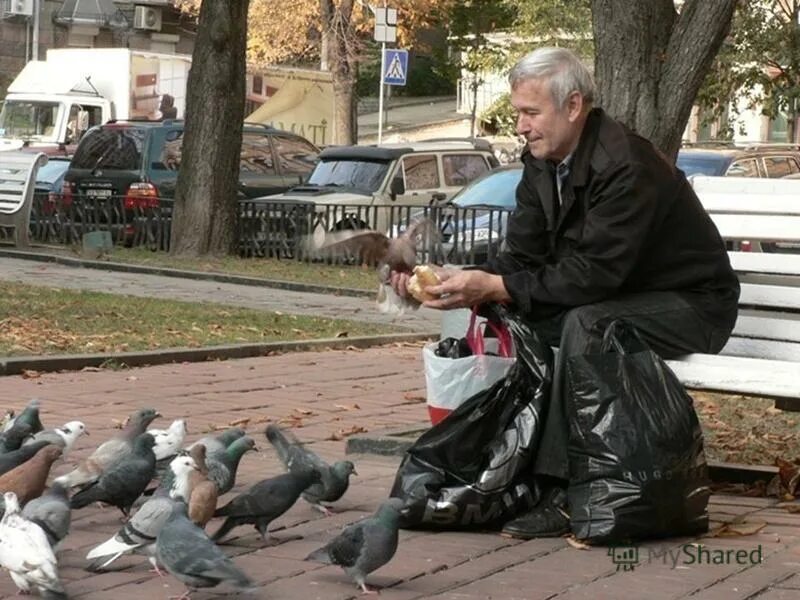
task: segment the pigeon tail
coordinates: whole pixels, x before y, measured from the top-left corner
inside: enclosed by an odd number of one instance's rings
[[[104,501],[104,494],[102,489],[97,484],[77,492],[70,500],[70,509],[79,509],[89,505],[90,504],[97,501]]]
[[[233,519],[227,518],[220,527],[210,538],[215,542],[221,539],[231,531],[236,525]]]
[[[282,463],[287,464],[289,460],[289,451],[292,446],[300,445],[297,440],[290,439],[282,429],[275,425],[270,424],[266,427],[265,434],[268,440],[273,446],[275,448]]]

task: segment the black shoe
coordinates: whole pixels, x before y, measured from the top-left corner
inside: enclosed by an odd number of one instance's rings
[[[522,539],[530,539],[546,537],[556,537],[569,533],[569,516],[566,510],[566,492],[560,488],[552,488],[535,507],[528,512],[506,523],[500,533]]]

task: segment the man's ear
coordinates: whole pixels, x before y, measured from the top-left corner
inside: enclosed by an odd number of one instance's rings
[[[571,92],[567,99],[566,105],[569,121],[574,122],[578,119],[583,111],[584,105],[584,100],[582,94],[576,90]]]

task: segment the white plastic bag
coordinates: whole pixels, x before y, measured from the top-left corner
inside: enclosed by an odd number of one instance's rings
[[[489,388],[500,379],[504,378],[516,360],[512,347],[510,334],[506,331],[497,330],[493,324],[486,324],[494,329],[499,338],[484,338],[480,326],[476,326],[477,311],[473,310],[466,337],[474,355],[458,358],[440,357],[435,352],[438,342],[427,344],[423,349],[423,361],[425,372],[428,410],[431,422],[435,425],[467,399]]]

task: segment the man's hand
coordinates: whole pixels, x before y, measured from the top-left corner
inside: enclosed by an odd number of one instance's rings
[[[401,272],[392,270],[390,274],[390,284],[396,293],[403,298],[412,297],[408,290],[408,283],[412,275],[410,272]],[[451,277],[453,273],[457,273],[461,271],[454,269],[447,269],[433,265],[431,267],[442,282]]]
[[[425,302],[424,306],[441,309],[467,308],[490,301],[502,302],[512,300],[506,289],[501,276],[478,270],[453,270],[448,272],[446,277],[440,277],[444,281],[439,285],[425,287],[426,291],[434,295],[442,296],[439,299]]]

